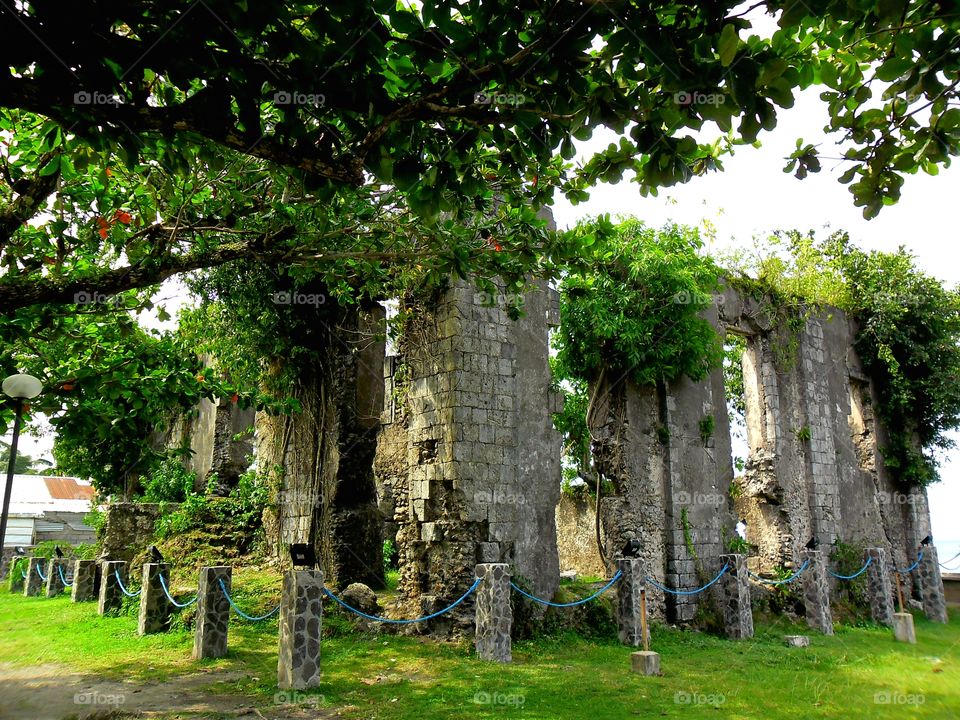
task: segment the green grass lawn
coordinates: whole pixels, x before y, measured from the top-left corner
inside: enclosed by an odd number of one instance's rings
[[[335,632],[323,644],[323,687],[299,698],[338,710],[347,718],[588,718],[592,720],[635,717],[734,718],[960,718],[960,616],[954,612],[947,627],[916,618],[917,646],[894,643],[890,629],[840,626],[835,637],[823,637],[786,623],[760,623],[754,640],[734,642],[699,633],[654,629],[654,647],[661,655],[663,677],[643,677],[630,673],[630,649],[609,641],[588,641],[572,636],[515,643],[513,664],[504,666],[475,660],[470,644],[439,643],[418,638],[346,632],[347,623],[334,617],[326,624]],[[213,692],[247,695],[261,708],[274,704],[277,620],[252,625],[232,617],[229,658],[199,664],[190,660],[192,633],[182,628],[160,635],[137,637],[135,614],[100,618],[93,604],[72,604],[66,596],[50,600],[13,595],[0,591],[0,662],[12,667],[52,664],[107,679],[168,680],[203,668],[241,671],[241,680],[212,686]],[[238,603],[252,611],[271,606],[276,581],[264,581],[256,590],[269,596],[257,600],[240,589],[252,586],[255,576],[240,572],[234,582]],[[781,636],[790,633],[811,634],[811,648],[786,648]]]

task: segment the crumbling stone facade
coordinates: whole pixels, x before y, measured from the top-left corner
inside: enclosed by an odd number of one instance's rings
[[[554,514],[560,492],[560,439],[552,424],[551,412],[558,408],[548,362],[550,326],[558,321],[557,295],[541,283],[524,296],[524,317],[511,320],[500,297],[492,306],[487,295],[466,282],[457,282],[428,306],[418,307],[405,333],[402,358],[388,361],[404,371],[394,375],[388,400],[403,402],[402,413],[388,408],[378,454],[378,468],[389,470],[400,554],[401,592],[410,614],[436,611],[461,595],[471,584],[476,563],[506,563],[538,596],[551,597],[558,585],[559,571]],[[434,629],[450,628],[450,622],[465,630],[472,621],[473,601],[466,602],[451,615],[432,622]],[[398,464],[399,448],[404,448],[405,465]],[[389,425],[399,420],[404,424],[402,431]]]

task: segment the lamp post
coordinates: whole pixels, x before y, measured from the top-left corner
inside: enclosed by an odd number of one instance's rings
[[[14,399],[16,410],[5,489],[2,511],[0,518],[0,547],[2,547],[5,539],[17,452],[19,436],[22,420],[24,401],[37,396],[42,391],[42,383],[36,378],[26,374],[17,374],[6,378],[2,384],[2,391],[8,396]]]

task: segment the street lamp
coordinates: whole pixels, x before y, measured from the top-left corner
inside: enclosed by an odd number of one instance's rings
[[[0,547],[2,547],[5,539],[14,474],[17,455],[18,442],[21,426],[24,401],[36,397],[42,391],[42,383],[36,378],[26,374],[16,374],[5,379],[2,384],[2,392],[15,400],[15,417],[2,511],[0,518]]]

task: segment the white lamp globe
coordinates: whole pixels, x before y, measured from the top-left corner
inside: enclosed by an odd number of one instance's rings
[[[42,390],[42,384],[40,380],[28,374],[16,374],[5,379],[2,384],[2,391],[11,398],[24,400],[33,398],[40,394]]]

